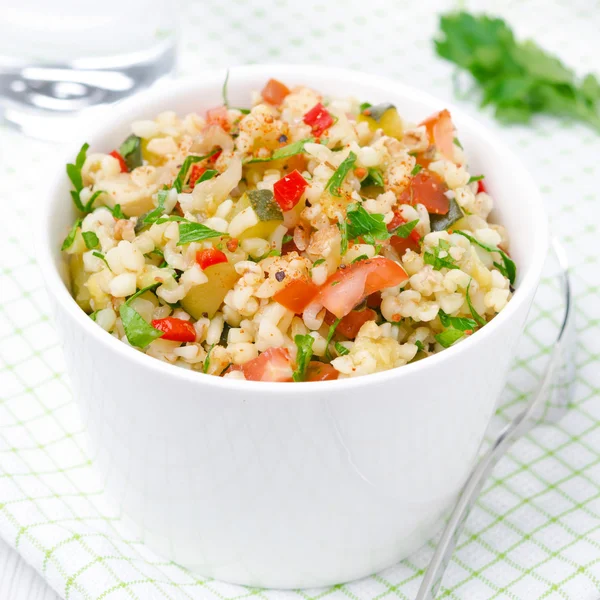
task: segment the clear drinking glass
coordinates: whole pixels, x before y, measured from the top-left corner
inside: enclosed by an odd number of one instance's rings
[[[62,139],[68,137],[75,117],[85,111],[119,100],[148,86],[173,70],[175,63],[177,3],[172,0],[98,0],[94,2],[74,0],[10,0],[0,11],[0,113],[6,122],[37,138]]]

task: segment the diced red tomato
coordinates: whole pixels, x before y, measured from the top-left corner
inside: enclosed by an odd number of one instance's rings
[[[197,181],[204,173],[208,169],[204,166],[202,166],[198,163],[194,163],[191,168],[188,183],[190,188],[193,189]]]
[[[310,361],[307,369],[305,381],[321,381],[334,380],[338,379],[339,373],[332,365],[316,361]]]
[[[274,198],[281,208],[283,212],[289,211],[296,206],[308,184],[298,171],[295,170],[286,175],[281,179],[274,183],[273,190],[274,194]]]
[[[265,101],[275,106],[279,106],[290,92],[289,88],[279,81],[271,77],[261,92],[261,95]]]
[[[209,109],[206,114],[206,121],[208,125],[217,125],[226,131],[230,130],[230,125],[228,117],[228,111],[227,107],[223,106],[213,108]]]
[[[122,173],[126,172],[130,172],[125,161],[123,157],[117,150],[114,150],[109,154],[118,160],[120,167],[120,169]]]
[[[302,278],[293,279],[281,290],[273,295],[273,299],[280,304],[297,314],[301,314],[308,305],[315,297],[319,290],[318,286],[308,279]]]
[[[399,256],[402,257],[408,248],[416,252],[420,252],[420,241],[421,237],[417,230],[413,229],[407,238],[403,238],[394,234],[390,239],[390,243]],[[395,230],[394,229],[407,222],[399,211],[394,211],[394,216],[392,220],[387,226],[389,231]]]
[[[208,158],[209,162],[214,163],[216,162],[219,157],[222,153],[222,149],[220,149]]]
[[[310,126],[311,126],[313,134],[318,137],[319,136],[334,123],[334,119],[322,104],[318,103],[303,116],[303,121]]]
[[[485,185],[483,180],[479,180],[477,183],[478,185],[477,189],[477,193],[479,193],[483,192],[487,193],[487,189]]]
[[[382,257],[376,257],[357,262],[337,271],[321,287],[318,298],[322,305],[337,317],[341,318],[348,314],[363,298],[377,291],[400,284],[408,278],[404,269],[392,260]]]
[[[430,214],[447,214],[450,205],[449,200],[445,194],[447,188],[442,179],[436,174],[428,171],[424,169],[412,178],[408,186],[401,194],[399,200],[400,204],[423,204]]]
[[[436,146],[445,157],[452,160],[454,155],[454,125],[453,125],[450,112],[446,109],[432,115],[419,124],[426,127],[430,143]]]
[[[196,261],[200,266],[202,270],[204,270],[213,265],[223,263],[228,261],[227,256],[221,251],[215,248],[208,248],[196,252]]]
[[[291,381],[293,373],[291,358],[287,349],[283,348],[268,348],[256,358],[243,364],[242,370],[246,379],[252,381]]]
[[[194,342],[196,338],[196,332],[193,324],[185,320],[172,317],[165,317],[167,318],[153,320],[151,324],[154,328],[163,332],[161,339],[182,342]]]
[[[375,292],[367,297],[367,306],[370,308],[376,309],[380,307],[382,302],[382,297],[380,292]]]
[[[343,317],[336,328],[336,331],[349,339],[354,339],[360,329],[367,321],[371,321],[376,319],[377,315],[375,311],[369,308],[364,309],[359,311],[355,309]],[[324,321],[328,324],[333,324],[336,318],[332,313],[327,313]]]

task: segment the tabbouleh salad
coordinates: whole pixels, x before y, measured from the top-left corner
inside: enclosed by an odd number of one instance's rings
[[[73,296],[81,308],[107,333],[151,356],[188,369],[223,377],[259,381],[321,381],[369,374],[405,365],[459,343],[493,318],[509,302],[516,273],[504,227],[487,221],[494,204],[481,175],[471,176],[449,112],[445,109],[416,124],[405,121],[392,103],[374,105],[352,98],[330,98],[304,86],[290,88],[271,78],[260,93],[253,94],[250,110],[229,106],[225,81],[222,106],[182,117],[165,111],[152,120],[133,121],[130,136],[111,152],[90,152],[86,143],[67,171],[74,188],[70,193],[79,215],[61,246],[69,261]]]

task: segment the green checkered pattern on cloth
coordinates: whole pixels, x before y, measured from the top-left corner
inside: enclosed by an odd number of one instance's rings
[[[26,558],[62,597],[73,599],[166,598],[213,598],[231,600],[254,596],[276,600],[413,598],[433,549],[435,540],[400,564],[364,580],[327,589],[284,592],[248,589],[198,577],[150,552],[141,540],[128,537],[115,508],[106,501],[93,470],[76,405],[72,398],[32,246],[32,224],[37,208],[44,200],[44,184],[52,170],[56,148],[0,130],[0,169],[2,213],[0,220],[0,536]],[[467,523],[446,576],[440,597],[458,600],[503,599],[596,600],[600,593],[600,323],[597,217],[600,137],[591,131],[542,119],[530,128],[500,128],[485,114],[477,113],[473,98],[459,101],[463,108],[498,130],[500,136],[519,153],[542,187],[555,232],[565,245],[573,265],[578,328],[577,385],[573,406],[558,425],[537,427],[500,462]],[[430,46],[439,13],[456,6],[448,1],[398,2],[346,0],[343,4],[316,0],[277,0],[272,6],[241,0],[226,3],[213,1],[185,5],[180,75],[198,75],[203,68],[250,62],[315,62],[346,66],[393,76],[444,97],[453,98],[452,67],[434,57]],[[489,1],[462,4],[474,10],[488,10],[509,19],[519,35],[531,36],[583,72],[599,67],[594,49],[600,24],[600,6],[588,0]],[[533,387],[543,366],[559,318],[560,302],[554,279],[546,277],[492,429],[509,421]]]

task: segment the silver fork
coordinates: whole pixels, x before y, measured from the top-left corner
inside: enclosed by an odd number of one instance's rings
[[[554,239],[551,245],[559,263],[561,284],[564,295],[565,309],[562,324],[537,390],[523,409],[502,431],[496,440],[481,458],[464,485],[458,500],[438,543],[433,558],[429,564],[415,600],[434,600],[438,591],[448,564],[464,526],[468,514],[479,496],[485,482],[499,460],[517,440],[539,423],[554,423],[564,415],[571,398],[574,379],[575,319],[567,258],[562,248]]]

